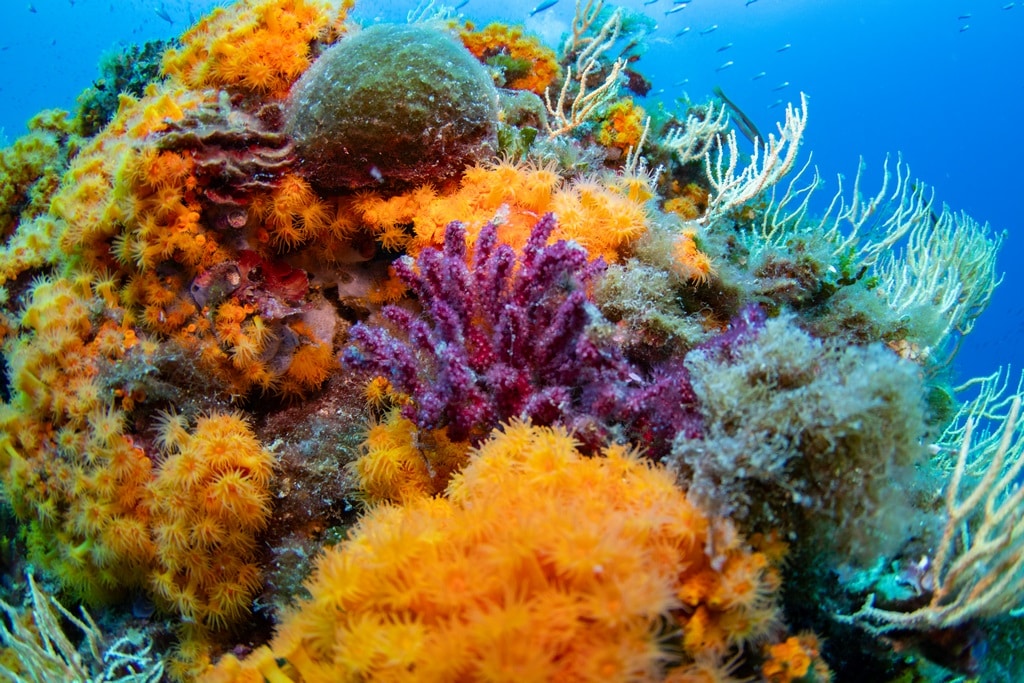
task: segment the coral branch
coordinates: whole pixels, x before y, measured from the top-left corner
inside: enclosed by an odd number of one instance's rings
[[[956,215],[945,205],[937,218],[928,203],[928,219],[915,221],[907,239],[907,246],[899,253],[887,248],[879,258],[878,271],[893,309],[903,315],[911,315],[917,308],[930,307],[944,323],[944,328],[937,337],[940,341],[955,333],[961,338],[973,329],[974,320],[986,309],[996,286],[1002,281],[1002,276],[996,274],[996,257],[1006,233],[992,235],[988,225],[981,225],[962,212]]]
[[[596,111],[610,103],[617,93],[620,77],[626,66],[626,60],[621,58],[615,61],[604,81],[596,88],[588,91],[588,81],[592,75],[602,70],[601,57],[614,45],[620,34],[622,22],[622,10],[617,8],[594,36],[588,36],[603,6],[602,0],[589,0],[586,6],[577,1],[576,14],[573,23],[573,34],[563,47],[561,61],[566,67],[566,74],[556,103],[552,104],[550,90],[544,92],[547,109],[552,120],[549,124],[549,140],[568,133],[586,122]],[[575,71],[569,62],[575,62]]]
[[[749,165],[741,171],[737,171],[739,156],[736,134],[733,130],[723,139],[719,136],[719,150],[713,160],[711,151],[705,152],[706,171],[712,188],[707,211],[703,219],[706,224],[710,224],[777,183],[792,169],[807,122],[807,97],[802,93],[800,107],[787,106],[785,122],[778,125],[779,138],[770,133],[767,141],[755,143],[752,157]]]
[[[728,107],[724,104],[718,107],[712,101],[703,112],[688,115],[684,125],[670,128],[661,139],[661,145],[674,154],[678,162],[683,165],[703,158],[705,153],[727,128],[729,123]]]
[[[20,667],[18,671],[12,671],[0,663],[0,675],[17,683],[32,681],[68,681],[126,683],[154,683],[162,679],[164,668],[162,661],[151,653],[152,645],[148,637],[140,633],[128,633],[105,648],[103,633],[86,610],[81,608],[81,618],[74,615],[55,598],[39,589],[32,575],[28,574],[29,591],[32,603],[31,626],[26,625],[16,608],[0,600],[0,607],[6,614],[7,620],[0,619],[0,640],[17,656]],[[85,660],[64,629],[63,619],[82,632],[83,649],[88,651],[92,661]]]
[[[565,79],[556,103],[552,104],[549,90],[545,92],[546,105],[552,120],[549,138],[554,138],[569,133],[584,123],[596,111],[610,102],[616,94],[619,78],[625,65],[624,60],[617,60],[612,66],[611,71],[602,84],[592,90],[587,90],[587,81],[593,70],[598,66],[596,58],[586,62],[577,75],[577,93],[566,113],[566,105],[573,82],[572,78],[573,74],[572,67],[568,67]]]
[[[874,593],[856,614],[840,617],[845,621],[858,623],[877,635],[902,630],[930,631],[955,627],[976,619],[1009,613],[1024,604],[1024,488],[1017,483],[1024,466],[1024,440],[1019,429],[1024,426],[1019,420],[1021,395],[1013,396],[1008,413],[1003,419],[998,441],[983,437],[981,450],[972,445],[975,417],[968,418],[958,456],[946,490],[946,523],[932,560],[924,559],[929,568],[926,584],[932,586],[930,601],[911,612],[875,606]],[[972,479],[969,473],[978,462],[986,465],[966,497],[962,490],[966,481]]]

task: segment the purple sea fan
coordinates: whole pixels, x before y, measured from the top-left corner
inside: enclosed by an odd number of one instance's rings
[[[518,261],[514,249],[497,241],[497,225],[486,224],[475,243],[471,267],[467,265],[464,225],[454,222],[447,226],[443,250],[425,249],[416,262],[405,256],[393,265],[398,276],[415,293],[423,310],[421,316],[391,305],[382,312],[399,336],[386,328],[358,324],[350,332],[355,345],[345,351],[343,361],[349,366],[385,375],[397,389],[414,397],[405,414],[423,429],[446,425],[451,439],[478,441],[500,422],[519,416],[540,425],[563,424],[585,443],[593,445],[607,437],[609,420],[626,426],[643,421],[636,417],[647,408],[648,385],[614,344],[587,335],[587,326],[601,316],[587,296],[586,286],[604,267],[603,261],[589,261],[582,247],[563,241],[545,244],[556,224],[552,214],[547,214],[535,225]]]

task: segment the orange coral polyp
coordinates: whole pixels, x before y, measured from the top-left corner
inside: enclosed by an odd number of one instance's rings
[[[643,134],[646,113],[642,108],[635,104],[632,98],[627,97],[620,100],[611,105],[604,114],[602,124],[598,131],[597,140],[599,144],[626,152],[638,145]]]
[[[768,649],[770,658],[762,667],[762,672],[768,681],[775,683],[791,683],[806,676],[810,670],[812,662],[812,657],[817,655],[805,647],[800,638],[794,636],[781,643],[771,645]]]
[[[730,647],[763,636],[769,622],[705,602],[723,578],[705,551],[713,541],[739,563],[762,566],[723,523],[712,524],[675,486],[672,475],[625,448],[613,446],[597,457],[583,457],[567,432],[513,423],[482,444],[462,471],[453,477],[443,497],[411,496],[401,506],[383,505],[371,509],[344,544],[325,551],[308,587],[313,597],[283,621],[270,648],[274,656],[305,680],[383,679],[400,675],[435,680],[473,679],[512,673],[519,680],[533,671],[549,680],[654,679],[668,658],[724,658]],[[367,435],[368,450],[377,450],[392,468],[383,479],[401,478],[400,454],[411,446],[410,425],[394,414],[391,422],[373,427]],[[704,576],[706,585],[685,609],[676,597],[684,580]],[[660,635],[666,619],[675,619],[682,629],[682,648]],[[742,635],[728,631],[731,624],[742,626]]]
[[[293,355],[285,377],[289,382],[289,388],[293,393],[301,394],[319,387],[329,376],[335,364],[335,359],[330,344],[311,343],[302,345]]]
[[[214,583],[208,591],[208,599],[207,610],[212,614],[217,615],[217,620],[223,620],[223,626],[236,621],[241,617],[248,613],[248,604],[251,593],[251,589],[230,579],[226,579]]]
[[[208,15],[181,37],[182,48],[168,52],[164,60],[164,73],[192,88],[221,87],[235,88],[282,99],[286,96],[291,85],[311,63],[311,47],[315,40],[335,40],[352,2],[332,3],[316,0],[262,0],[256,3],[241,3],[229,9],[220,8]]]
[[[257,571],[253,562],[254,534],[265,525],[269,516],[269,483],[273,457],[261,447],[242,416],[233,413],[208,415],[199,419],[191,432],[187,428],[187,420],[168,412],[161,417],[159,441],[168,453],[155,480],[148,485],[151,502],[149,506],[159,548],[158,561],[150,579],[156,593],[173,608],[216,629],[243,614],[255,589]],[[214,593],[218,586],[235,580],[230,604]],[[237,584],[240,575],[248,577],[244,583]]]
[[[84,535],[89,535],[93,537],[97,537],[113,517],[116,508],[110,503],[97,498],[83,498],[72,508],[73,515],[71,527]]]
[[[205,548],[214,548],[222,544],[226,537],[226,527],[219,519],[208,516],[202,516],[195,520],[190,531],[190,539],[191,543],[197,546]]]
[[[537,37],[525,34],[523,27],[497,23],[493,23],[476,32],[471,24],[467,24],[460,33],[463,44],[482,62],[487,63],[488,59],[498,55],[503,55],[529,63],[531,67],[527,73],[515,75],[504,83],[504,87],[512,89],[527,90],[542,96],[560,74],[560,69],[555,52],[541,43]]]
[[[213,478],[207,486],[204,503],[207,511],[220,519],[237,523],[247,527],[258,529],[265,525],[269,511],[269,502],[265,493],[258,486],[242,473],[235,471],[228,471]]]
[[[715,272],[711,259],[697,248],[693,232],[684,231],[673,241],[673,272],[684,280],[705,284],[714,276]]]
[[[389,240],[394,236],[386,231],[393,224],[410,224],[415,234],[405,248],[413,256],[426,246],[440,246],[446,225],[455,219],[466,224],[468,241],[472,242],[485,222],[496,220],[500,223],[499,240],[520,249],[538,219],[546,212],[555,212],[559,223],[551,239],[572,239],[587,249],[591,258],[602,257],[609,262],[619,261],[627,254],[633,242],[649,227],[645,194],[630,185],[650,183],[649,178],[637,179],[616,176],[603,180],[586,178],[563,182],[551,169],[506,161],[491,164],[466,168],[456,192],[436,195],[419,190],[386,199],[367,193],[358,196],[351,205],[379,239],[385,234]]]

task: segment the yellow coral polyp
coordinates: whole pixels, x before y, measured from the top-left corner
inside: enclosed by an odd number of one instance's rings
[[[216,87],[234,88],[279,99],[286,97],[290,87],[311,63],[311,45],[318,40],[328,44],[336,39],[344,29],[343,22],[353,2],[334,3],[323,0],[264,0],[254,3],[240,3],[230,8],[217,8],[182,36],[182,48],[168,52],[164,60],[164,73],[193,89]]]
[[[371,426],[364,441],[364,454],[352,464],[352,469],[358,478],[360,491],[370,502],[400,502],[437,494],[443,491],[453,473],[466,463],[468,446],[447,439],[443,429],[420,434],[412,422],[402,416],[397,409],[392,409],[383,421]]]
[[[525,34],[523,27],[506,25],[501,23],[493,23],[476,32],[472,24],[468,24],[459,32],[463,43],[478,59],[485,63],[498,55],[529,64],[530,68],[524,73],[515,73],[502,86],[512,89],[527,90],[542,96],[561,73],[555,52],[542,44],[537,37]]]
[[[624,153],[634,148],[639,144],[644,131],[646,112],[629,97],[614,102],[604,113],[596,138],[598,143],[604,146],[615,148]]]
[[[191,432],[187,432],[181,418],[166,413],[163,419],[165,433],[159,441],[170,449],[154,481],[148,486],[149,508],[158,548],[157,560],[150,576],[150,585],[167,606],[212,628],[221,628],[243,616],[259,583],[253,550],[253,535],[266,525],[270,511],[269,483],[274,457],[260,445],[242,416],[228,412],[200,418]]]
[[[767,647],[768,659],[762,666],[762,674],[769,683],[827,682],[832,678],[827,666],[819,658],[819,643],[817,637],[810,633],[795,635],[782,642]]]
[[[142,139],[155,132],[165,129],[171,123],[181,120],[184,116],[184,112],[180,105],[168,93],[164,93],[144,107],[141,119],[129,130],[129,134],[137,138]]]

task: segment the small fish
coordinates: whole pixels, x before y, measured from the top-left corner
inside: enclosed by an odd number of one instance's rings
[[[678,87],[685,85],[689,83],[689,78],[685,78],[677,82],[674,84],[677,88]]]
[[[772,89],[774,91],[779,91],[785,89],[791,84],[787,81],[781,83],[777,86]]]
[[[691,29],[691,27],[687,26],[679,30],[675,35],[675,37],[680,37],[688,33]]]
[[[756,0],[747,0],[745,4],[745,6],[748,6],[758,1]]]
[[[714,86],[713,91],[731,111],[735,118],[735,122],[741,133],[751,141],[752,143],[759,139],[763,139],[755,124],[734,102],[727,97],[720,87]]]
[[[132,615],[133,617],[141,619],[147,619],[151,617],[155,610],[154,604],[144,596],[139,594],[134,597],[131,607]]]
[[[672,5],[674,6],[681,5],[685,5],[689,4],[692,0],[672,0]]]
[[[964,24],[966,25],[961,26],[959,30],[961,33],[970,29],[970,25],[968,24]]]
[[[158,17],[172,25],[174,24],[174,20],[168,13],[164,5],[161,3],[154,11]]]
[[[965,20],[970,18],[973,16],[969,13],[967,14],[963,14],[959,16],[958,15],[958,20]]]
[[[28,11],[31,13],[37,13],[37,11],[33,4],[29,4],[28,7]]]
[[[783,52],[788,50],[793,46],[789,43],[787,43],[776,50],[776,52]]]
[[[717,52],[721,52],[725,51],[729,49],[733,46],[733,45],[732,41],[720,47],[715,51]]]
[[[667,16],[673,14],[686,9],[687,5],[683,4],[681,5],[675,5],[664,13]]]
[[[1003,5],[1001,9],[1005,10],[1009,10],[1015,7],[1016,3],[1014,2],[1010,2],[1009,4]]]
[[[765,77],[767,74],[766,72],[762,71],[752,77],[752,80],[758,80]]]
[[[719,72],[724,70],[734,65],[734,62],[730,60],[724,63],[718,67],[716,68],[716,72]]]
[[[453,9],[457,11],[468,4],[469,0],[461,0],[461,1],[455,4],[453,8]]]
[[[529,16],[533,16],[548,9],[549,9],[557,4],[558,0],[544,0],[540,3],[529,12]]]
[[[781,100],[777,100],[768,106],[768,109],[772,109],[780,106],[783,105],[783,101],[780,99]]]
[[[659,0],[645,0],[643,4],[646,6],[648,6],[656,3]]]
[[[700,32],[701,35],[705,35],[709,34],[718,29],[718,26],[719,25],[715,24],[705,29]]]

